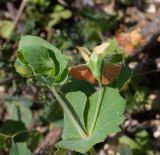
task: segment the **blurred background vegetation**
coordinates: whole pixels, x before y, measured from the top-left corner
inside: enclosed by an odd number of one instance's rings
[[[125,33],[129,33],[139,28],[145,43],[138,46],[129,54],[126,53],[126,64],[130,66],[133,70],[133,77],[127,86],[123,89],[122,94],[127,100],[127,105],[125,114],[126,119],[122,126],[122,132],[111,135],[103,143],[96,145],[97,154],[102,155],[160,155],[160,75],[159,71],[160,67],[160,6],[160,0],[56,0],[29,0],[25,1],[17,0],[0,0],[0,155],[7,155],[12,142],[3,134],[10,136],[17,142],[25,142],[34,155],[40,155],[40,151],[47,155],[54,152],[54,144],[60,138],[61,128],[63,125],[63,115],[60,108],[49,91],[33,80],[21,78],[16,72],[14,68],[14,63],[16,56],[16,51],[20,37],[27,34],[39,36],[47,40],[60,49],[67,57],[69,66],[74,65],[79,63],[83,63],[83,59],[77,50],[75,46],[84,46],[90,49],[99,44],[105,41],[109,38],[115,38],[120,27],[125,26]],[[76,81],[75,85],[83,86],[81,82]],[[65,88],[61,88],[61,91],[65,92]]]

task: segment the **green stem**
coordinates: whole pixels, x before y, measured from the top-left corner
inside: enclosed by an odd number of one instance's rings
[[[99,92],[98,100],[97,101],[95,114],[93,120],[89,133],[89,135],[92,135],[93,131],[95,127],[96,123],[99,113],[101,105],[101,103],[103,98],[104,88],[103,90],[101,81],[98,81],[100,89]]]
[[[80,135],[83,139],[87,138],[87,135],[83,128],[81,126],[75,118],[75,117],[72,112],[61,97],[58,93],[56,89],[53,87],[49,89],[53,90],[52,91],[52,92],[59,103],[64,111],[65,111],[68,116],[74,125],[75,129],[76,128]]]
[[[96,151],[95,150],[93,146],[89,152],[90,152],[90,155],[96,155]]]

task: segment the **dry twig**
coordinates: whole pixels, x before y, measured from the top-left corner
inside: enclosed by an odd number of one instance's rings
[[[14,31],[17,26],[18,23],[20,19],[22,14],[25,7],[26,1],[28,0],[22,0],[21,4],[18,11],[17,15],[15,19],[12,31],[10,35],[4,44],[3,47],[7,47],[6,46],[9,42],[12,36],[13,31]]]
[[[0,81],[0,86],[6,84],[6,83],[10,83],[11,82],[17,78],[16,76],[11,76],[13,77],[9,77],[5,79]]]
[[[48,134],[47,134],[46,138],[44,140],[40,145],[34,152],[33,155],[48,155],[49,153],[53,148],[53,147],[55,144],[60,138],[62,131],[62,129],[60,128],[55,128]]]

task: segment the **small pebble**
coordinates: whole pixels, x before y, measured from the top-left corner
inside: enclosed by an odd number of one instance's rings
[[[102,150],[97,154],[100,155],[106,155],[105,151],[103,150]]]
[[[132,120],[132,122],[131,122],[133,126],[135,126],[139,123],[138,122],[137,120]]]
[[[160,138],[160,126],[158,126],[157,129],[153,134],[154,137],[156,138]]]
[[[138,65],[138,62],[131,62],[130,64],[129,62],[129,66],[132,70],[133,69]]]
[[[154,14],[156,13],[156,8],[155,4],[149,4],[146,10],[147,13]]]
[[[160,138],[160,131],[155,131],[153,135],[154,135],[155,138]]]
[[[160,119],[160,115],[158,113],[156,116],[157,119]]]
[[[160,69],[160,58],[156,58],[158,59],[155,59],[156,64],[158,69]]]
[[[107,151],[108,155],[114,155],[115,154],[113,150],[109,150]]]
[[[127,120],[125,121],[123,126],[126,127],[131,123],[129,122],[131,121]]]
[[[104,147],[104,149],[105,151],[109,149],[109,144],[105,144]]]
[[[157,96],[154,94],[150,94],[149,97],[149,99],[153,100],[156,99]]]
[[[151,110],[152,106],[151,104],[146,104],[145,107],[146,110]]]

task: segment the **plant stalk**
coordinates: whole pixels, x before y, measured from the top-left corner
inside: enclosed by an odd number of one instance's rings
[[[84,139],[87,138],[87,135],[83,128],[81,126],[76,119],[72,112],[61,97],[58,93],[56,89],[57,88],[51,87],[53,88],[50,88],[55,97],[61,106],[62,108],[66,113],[72,122],[82,138]]]
[[[95,114],[93,120],[89,133],[89,135],[92,135],[93,132],[95,127],[96,123],[99,113],[101,105],[101,103],[103,98],[104,88],[103,90],[101,81],[98,81],[99,87],[100,87],[98,99],[97,101]]]

